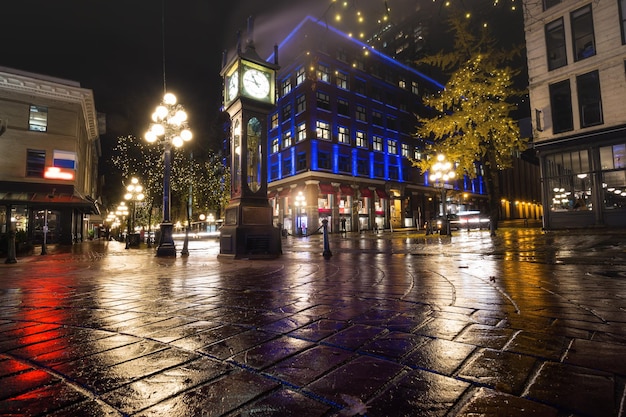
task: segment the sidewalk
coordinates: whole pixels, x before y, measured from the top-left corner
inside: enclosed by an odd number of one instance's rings
[[[322,258],[322,236],[284,238],[282,256],[274,260],[217,260],[218,241],[190,241],[190,257],[156,258],[150,248],[125,249],[122,242],[93,241],[19,259],[17,264],[0,264],[0,415],[99,416],[430,416],[625,416],[626,346],[626,240],[623,232],[545,233],[535,227],[503,227],[493,239],[487,231],[458,231],[447,237],[408,230],[366,234],[330,235],[331,259]]]

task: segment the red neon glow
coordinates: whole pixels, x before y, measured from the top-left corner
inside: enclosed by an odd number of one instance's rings
[[[52,179],[73,180],[74,178],[74,174],[73,172],[63,171],[59,168],[57,167],[48,167],[44,173],[44,178]]]

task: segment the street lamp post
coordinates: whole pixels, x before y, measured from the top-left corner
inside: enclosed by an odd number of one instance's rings
[[[297,235],[303,235],[302,224],[302,210],[304,210],[306,206],[306,199],[302,192],[303,191],[299,191],[297,195],[295,196],[295,200],[294,204],[296,208],[296,224],[298,232]]]
[[[131,241],[131,230],[134,235],[135,220],[136,208],[136,202],[141,201],[146,197],[143,193],[143,186],[139,184],[138,178],[133,177],[130,184],[126,187],[127,192],[124,197],[128,202],[132,203],[132,210],[131,214],[128,219],[127,228],[127,232],[126,249],[134,245]]]
[[[129,214],[128,206],[127,206],[125,202],[121,202],[118,206],[115,212],[115,214],[119,217],[126,218]],[[121,240],[122,230],[122,226],[120,226],[119,229],[119,237]],[[127,238],[128,240],[128,235]]]
[[[164,146],[164,168],[163,191],[163,220],[160,227],[161,232],[157,249],[156,256],[163,257],[176,257],[176,250],[172,233],[173,226],[170,215],[171,209],[171,193],[170,184],[171,162],[171,154],[172,146],[177,147],[181,147],[184,142],[191,140],[192,134],[187,125],[187,115],[182,106],[178,104],[175,95],[168,93],[164,95],[162,103],[158,106],[152,116],[153,123],[144,138],[150,143],[158,142]]]
[[[430,178],[435,181],[435,187],[440,189],[441,201],[443,215],[442,224],[442,229],[441,234],[451,235],[451,232],[449,220],[447,214],[446,195],[446,191],[445,183],[449,180],[455,178],[455,173],[453,165],[445,159],[444,154],[439,154],[437,157],[437,161],[433,166]]]

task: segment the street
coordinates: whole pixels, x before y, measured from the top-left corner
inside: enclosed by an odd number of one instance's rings
[[[495,238],[486,231],[455,231],[452,236],[426,235],[415,230],[330,236],[331,258],[322,258],[322,235],[283,238],[283,256],[274,260],[220,260],[218,239],[190,239],[188,257],[156,258],[151,248],[125,249],[123,242],[87,241],[66,249],[52,248],[48,256],[32,255],[0,268],[0,415],[103,416],[327,416],[338,415],[397,416],[625,416],[626,337],[626,233],[619,231],[544,232],[538,227],[502,227]]]

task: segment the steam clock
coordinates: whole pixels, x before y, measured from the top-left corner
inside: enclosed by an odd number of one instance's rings
[[[224,67],[221,74],[224,80],[224,108],[229,114],[231,123],[230,142],[231,199],[225,211],[224,224],[220,230],[220,257],[245,258],[269,258],[278,257],[281,253],[280,231],[272,223],[272,210],[267,197],[267,148],[268,116],[275,104],[275,74],[278,68],[277,63],[269,63],[260,58],[257,53],[250,34],[244,53],[238,45],[236,55]]]

